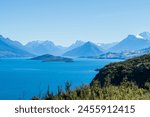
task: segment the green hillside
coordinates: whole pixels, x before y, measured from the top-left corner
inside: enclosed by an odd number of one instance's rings
[[[101,86],[112,84],[110,85],[120,85],[123,81],[127,80],[125,81],[135,82],[139,87],[143,87],[143,89],[146,82],[150,82],[150,54],[147,54],[145,55],[131,59],[126,60],[126,61],[114,63],[107,65],[101,69],[100,70],[98,74],[97,74],[93,80],[93,81],[98,80]]]

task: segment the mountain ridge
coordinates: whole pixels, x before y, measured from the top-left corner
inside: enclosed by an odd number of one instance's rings
[[[1,34],[0,37],[0,56],[3,57],[21,57],[35,55],[40,56],[38,55],[51,54],[57,56],[66,56],[81,57],[98,56],[104,53],[105,53],[109,56],[111,53],[108,55],[107,53],[111,52],[114,53],[121,53],[121,54],[125,52],[125,53],[130,52],[128,53],[138,55],[138,52],[140,56],[143,53],[149,53],[148,49],[150,46],[150,33],[148,32],[143,32],[137,35],[129,35],[121,41],[118,43],[98,43],[96,44],[92,42],[88,41],[89,42],[84,42],[80,40],[78,40],[74,43],[68,47],[64,47],[59,45],[55,45],[53,42],[48,40],[44,41],[33,41],[29,42],[25,45],[23,45],[19,42],[18,41],[14,41],[8,38],[4,38]],[[114,56],[118,56],[117,54]]]
[[[29,42],[24,46],[28,49],[27,50],[35,54],[36,55],[53,54],[51,55],[61,55],[64,51],[66,49],[60,46],[56,46],[52,41],[47,41],[49,40],[45,41],[35,41]]]
[[[113,52],[119,52],[127,50],[133,51],[134,50],[138,50],[149,47],[150,45],[150,40],[144,38],[140,38],[139,36],[132,35],[128,35],[126,38],[121,41],[116,45],[108,50],[106,51]]]
[[[33,56],[33,54],[29,53],[31,52],[26,51],[25,47],[19,42],[17,41],[13,41],[8,38],[4,38],[1,34],[0,39],[0,57],[26,57]]]
[[[101,52],[102,54],[103,50],[99,50],[101,49],[96,45],[93,43],[89,41],[87,42],[81,46],[72,50],[69,51],[63,54],[63,56],[67,56],[78,57],[83,57],[94,56],[98,56]]]

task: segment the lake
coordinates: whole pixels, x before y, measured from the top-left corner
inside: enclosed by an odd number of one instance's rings
[[[114,59],[101,59],[103,60],[97,59],[77,59],[76,58],[74,62],[44,62],[25,59],[19,59],[13,58],[15,59],[0,59],[0,100],[6,100],[31,99],[33,95],[34,96],[43,96],[49,87],[52,92],[56,93],[57,91],[57,87],[60,86],[64,87],[64,83],[68,81],[72,83],[72,89],[83,84],[89,84],[97,73],[94,69],[101,68],[111,62],[121,61],[120,60]]]

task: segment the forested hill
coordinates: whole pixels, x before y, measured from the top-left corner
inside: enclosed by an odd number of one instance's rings
[[[101,86],[112,84],[110,85],[119,85],[124,81],[130,81],[134,82],[139,86],[143,88],[146,82],[150,82],[150,54],[147,54],[145,55],[131,59],[126,60],[126,61],[114,63],[109,63],[111,64],[107,65],[101,69],[100,70],[98,74],[95,77],[92,82],[91,85],[93,82],[94,81],[98,80]]]

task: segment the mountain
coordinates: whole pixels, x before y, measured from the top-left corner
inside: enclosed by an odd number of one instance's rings
[[[98,47],[98,46],[91,42],[86,42],[86,43],[79,47],[71,50],[63,54],[63,56],[67,56],[78,57],[83,57],[94,56],[98,56],[104,51]]]
[[[140,36],[144,39],[146,40],[150,40],[150,33],[148,32],[144,32],[138,35]]]
[[[67,48],[66,51],[69,51],[78,47],[82,46],[85,42],[78,40],[77,41]]]
[[[96,58],[99,59],[97,58],[102,59],[127,59],[136,57],[146,54],[150,54],[150,47],[146,48],[138,50],[130,51],[132,50],[119,52],[117,53],[113,52],[109,52],[101,54],[99,57]]]
[[[35,54],[36,55],[50,54],[55,55],[60,55],[64,52],[66,48],[65,48],[61,46],[56,46],[53,42],[49,41],[33,41],[28,43],[24,46],[28,49],[27,50]]]
[[[20,43],[17,41],[13,41],[8,38],[4,38],[1,34],[0,37],[0,57],[26,57],[33,56],[31,53],[27,52],[25,47]]]
[[[108,52],[109,53],[104,53],[99,56],[98,59],[125,59],[125,57],[120,53]]]
[[[43,62],[73,62],[73,59],[69,58],[62,57],[58,56],[48,55],[50,54],[44,54],[46,55],[42,55],[37,57],[35,57],[30,60],[41,60]]]
[[[102,54],[98,57],[96,58],[99,59],[127,59],[132,58],[143,55],[148,53],[148,51],[140,50],[136,51],[123,51],[119,53],[111,52],[104,53]]]
[[[98,43],[97,45],[102,48],[106,50],[107,50],[118,44],[118,42],[114,42],[110,43]]]
[[[121,62],[111,63],[102,68],[99,72],[95,77],[91,83],[91,85],[94,81],[98,81],[100,85],[100,86],[109,85],[109,84],[114,85],[120,85],[125,81],[134,82],[140,87],[145,87],[145,83],[148,82],[150,82],[150,54],[147,54],[145,55],[131,59],[129,59],[125,61]]]
[[[138,51],[139,52],[141,53],[148,54],[150,53],[150,47],[146,48],[145,48]]]
[[[150,46],[150,42],[149,37],[150,39],[149,33],[145,32],[142,33],[136,36],[134,35],[130,35],[126,38],[113,47],[107,50],[110,52],[119,52],[127,50],[133,51],[134,50],[138,50],[149,47]]]

